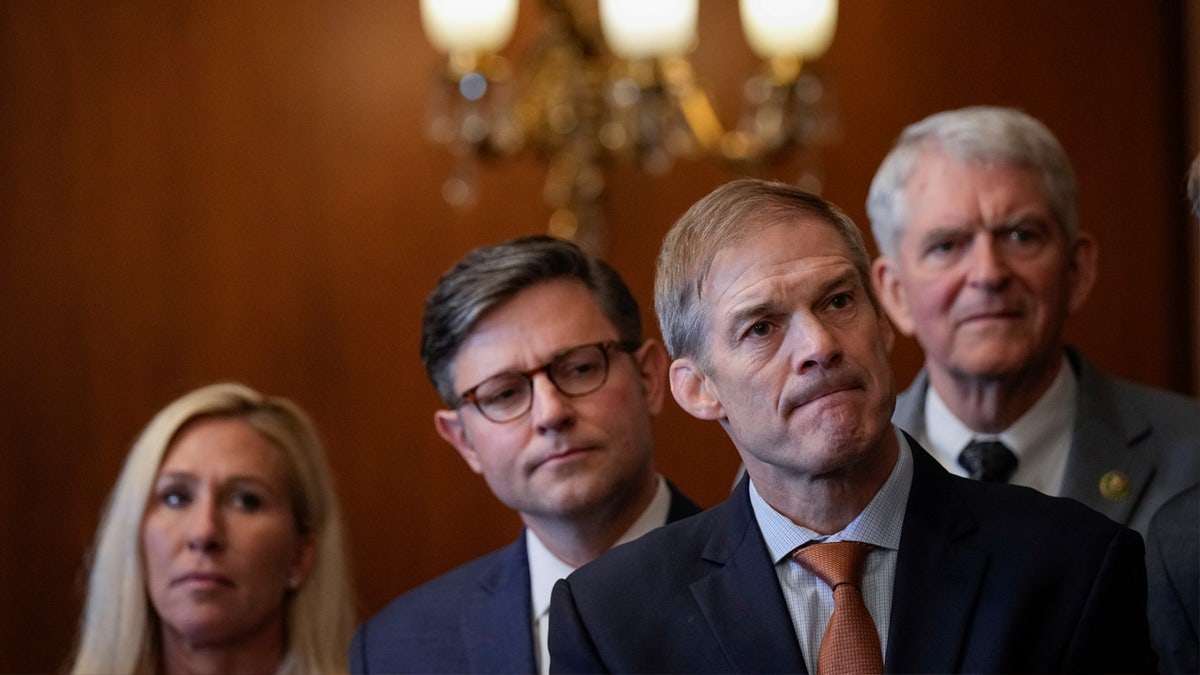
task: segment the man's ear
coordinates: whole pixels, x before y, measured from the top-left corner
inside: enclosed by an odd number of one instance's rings
[[[724,410],[712,381],[696,362],[689,358],[680,358],[672,362],[669,369],[669,376],[672,394],[680,407],[696,418],[708,420],[718,420],[725,417]]]
[[[1069,263],[1069,294],[1068,305],[1069,311],[1073,313],[1081,307],[1089,295],[1097,277],[1099,250],[1098,242],[1089,234],[1085,232],[1079,232],[1071,246]]]
[[[477,474],[482,474],[482,466],[458,411],[454,410],[444,409],[435,412],[434,417],[435,428],[440,436],[453,446],[468,465]]]
[[[876,294],[884,310],[897,329],[906,336],[912,336],[915,329],[907,299],[895,264],[888,257],[880,256],[873,261],[872,268],[872,280]]]
[[[657,415],[661,412],[666,388],[668,358],[665,348],[656,340],[650,339],[645,341],[642,345],[633,355],[638,366],[642,385],[646,397],[647,407],[652,415]]]
[[[885,346],[886,352],[889,356],[893,353],[895,342],[895,333],[891,324],[886,316],[882,315],[879,318],[881,331],[881,335]]]

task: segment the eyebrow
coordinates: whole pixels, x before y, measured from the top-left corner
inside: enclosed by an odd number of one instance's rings
[[[251,483],[270,488],[270,481],[265,477],[249,474],[237,474],[220,479],[219,485],[224,486]],[[202,481],[196,474],[188,471],[171,471],[160,474],[155,481],[156,485],[164,481],[196,483]]]
[[[919,241],[922,245],[951,236],[957,236],[974,229],[976,224],[964,222],[954,224],[935,227],[924,233]]]
[[[734,340],[742,325],[751,318],[778,312],[779,301],[773,299],[760,302],[737,309],[731,313],[727,339]],[[862,285],[858,270],[853,265],[834,276],[814,284],[816,291],[815,298],[823,298],[839,287],[846,286]]]
[[[736,340],[742,325],[747,321],[753,317],[769,314],[773,311],[777,303],[770,301],[756,304],[741,308],[733,312],[730,316],[730,321],[728,325],[726,339],[731,342]]]
[[[577,344],[561,348],[551,353],[545,361],[539,359],[540,365],[535,367],[534,370],[540,369],[549,366],[566,354],[580,348],[612,341],[619,345],[625,342],[619,337],[611,338]],[[459,396],[476,388],[486,382],[495,378],[511,375],[529,375],[529,371],[516,367],[498,371],[482,379],[474,385],[465,389]]]
[[[987,224],[988,229],[1004,229],[1024,225],[1033,225],[1049,229],[1053,228],[1053,220],[1038,214],[1023,214],[992,223]]]
[[[920,242],[924,243],[942,238],[949,235],[955,235],[972,230],[981,224],[984,229],[991,231],[1002,229],[1024,224],[1033,224],[1050,228],[1054,222],[1052,218],[1040,213],[1020,213],[1001,219],[985,222],[977,221],[961,222],[935,227],[925,233]]]
[[[824,298],[832,293],[840,287],[862,287],[865,282],[861,278],[857,269],[852,264],[849,268],[840,273],[817,286],[818,291],[817,298]]]

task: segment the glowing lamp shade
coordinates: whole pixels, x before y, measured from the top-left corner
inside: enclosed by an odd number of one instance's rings
[[[765,59],[780,56],[795,56],[811,59],[819,58],[828,48],[832,41],[837,17],[837,0],[740,0],[740,10],[742,25],[747,41],[758,56]]]
[[[698,0],[600,0],[599,6],[602,31],[606,42],[614,54],[625,59],[641,59],[685,54],[693,47],[696,37]]]
[[[518,5],[518,0],[421,0],[420,7],[422,22],[426,36],[436,49],[444,53],[467,51],[499,52],[511,38],[515,29]]]

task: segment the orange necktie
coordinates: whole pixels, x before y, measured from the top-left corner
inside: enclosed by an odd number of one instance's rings
[[[875,547],[861,542],[844,541],[812,545],[800,548],[791,554],[792,558],[827,584],[833,591],[835,606],[822,640],[817,666],[817,675],[858,674],[883,673],[881,646],[874,622],[864,603],[860,587],[862,572],[867,553]]]

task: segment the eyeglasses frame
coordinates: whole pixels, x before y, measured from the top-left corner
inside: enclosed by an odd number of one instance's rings
[[[565,397],[574,398],[585,396],[596,392],[606,384],[610,373],[611,365],[610,351],[616,349],[631,354],[642,348],[640,344],[616,339],[582,344],[561,350],[548,362],[540,366],[524,371],[506,371],[492,375],[459,395],[459,399],[453,409],[458,410],[468,403],[473,404],[477,411],[486,419],[497,424],[505,424],[519,419],[527,414],[532,408],[533,396],[533,376],[539,373],[544,373],[557,392]],[[584,392],[572,394],[563,391],[551,373],[551,368],[564,356],[574,351],[589,347],[599,347],[604,358],[604,376],[594,388]],[[530,395],[529,404],[521,413],[504,420],[496,420],[487,414],[479,403],[476,394],[479,388],[495,378],[514,375],[522,376],[527,382]]]

